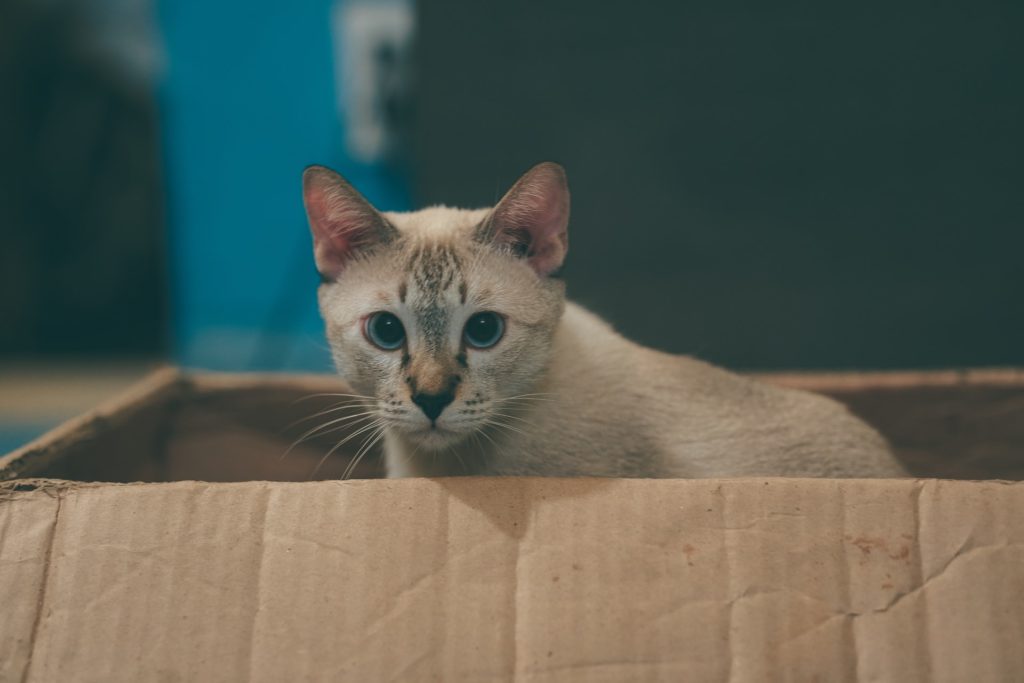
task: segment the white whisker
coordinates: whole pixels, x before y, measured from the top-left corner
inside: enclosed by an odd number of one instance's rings
[[[359,435],[377,427],[386,424],[386,420],[378,419],[360,427],[360,428],[347,436],[332,447],[321,459],[311,475],[312,478],[327,459],[343,445],[347,442]]]
[[[363,458],[382,437],[386,429],[386,423],[384,423],[369,437],[365,440],[363,445],[346,468],[342,476],[342,480],[347,480]]]
[[[524,419],[514,415],[511,415],[494,411],[489,414],[497,416],[516,420],[530,427],[535,427],[534,424]]]
[[[532,402],[547,402],[555,400],[555,394],[546,393],[542,394],[524,394],[508,397],[492,399],[492,402],[498,403],[511,401]]]
[[[288,425],[284,431],[286,431],[302,423],[315,418],[332,413],[352,408],[357,409],[376,408],[378,403],[347,401],[336,404],[329,408],[305,417],[297,419]]]
[[[361,416],[355,416],[352,420],[336,425],[317,433],[310,438],[314,438],[318,439],[339,431],[352,428],[370,419],[380,416],[374,411]]]
[[[496,441],[486,432],[486,428],[487,424],[485,423],[481,428],[477,429],[475,433],[477,433],[481,436],[485,437],[494,447],[496,451],[501,451]]]
[[[527,437],[530,435],[525,432],[519,429],[508,424],[495,419],[488,419],[487,424],[506,429],[521,435]]]
[[[337,393],[316,393],[299,398],[292,402],[292,405],[315,398],[330,397],[346,398],[361,399],[371,401],[378,401],[377,397],[353,394]]]
[[[312,429],[309,430],[297,439],[280,457],[282,459],[288,455],[296,447],[302,443],[315,436],[321,436],[352,425],[347,424],[354,421],[357,424],[365,420],[359,418],[366,418],[366,416],[372,416],[377,414],[377,410],[367,411],[367,412],[344,416],[340,418],[333,419]],[[326,429],[334,425],[340,425],[332,429]]]

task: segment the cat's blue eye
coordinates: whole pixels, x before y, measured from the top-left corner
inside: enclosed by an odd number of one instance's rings
[[[404,327],[398,317],[391,313],[382,311],[374,313],[365,320],[364,327],[364,334],[371,343],[383,350],[389,351],[398,349],[404,344],[406,336]]]
[[[473,315],[467,322],[464,329],[464,339],[469,346],[479,349],[484,349],[492,347],[502,338],[504,330],[504,319],[494,312],[480,312]]]

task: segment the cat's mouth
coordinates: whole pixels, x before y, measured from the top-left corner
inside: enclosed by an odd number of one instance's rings
[[[462,440],[468,435],[465,429],[443,423],[435,422],[431,424],[423,423],[414,426],[410,425],[397,426],[398,430],[405,438],[412,442],[418,447],[429,450],[439,449],[449,447]]]
[[[446,449],[470,440],[488,424],[480,409],[474,409],[474,415],[465,415],[465,409],[457,406],[445,411],[434,419],[417,411],[407,411],[400,415],[393,416],[388,420],[390,430],[414,447],[424,451],[437,451]],[[481,439],[487,439],[485,434]]]

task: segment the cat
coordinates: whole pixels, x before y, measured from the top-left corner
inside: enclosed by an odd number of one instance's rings
[[[388,477],[479,475],[643,477],[898,477],[906,474],[880,434],[825,396],[760,383],[686,356],[669,355],[631,343],[595,315],[566,300],[564,282],[556,276],[568,252],[569,192],[563,167],[547,161],[527,171],[492,209],[467,210],[436,206],[409,213],[379,212],[337,173],[318,165],[305,169],[302,192],[314,243],[314,257],[322,282],[317,295],[336,369],[363,401],[351,424],[368,439],[365,450],[382,438]]]

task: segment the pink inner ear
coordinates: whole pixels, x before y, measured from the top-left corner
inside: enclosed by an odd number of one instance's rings
[[[568,249],[569,193],[563,169],[555,164],[545,163],[534,167],[523,176],[495,208],[492,220],[495,228],[495,240],[508,244],[521,243],[525,232],[528,237],[527,260],[537,273],[544,276],[550,275],[561,267]]]
[[[372,207],[337,175],[325,169],[314,168],[307,171],[304,177],[304,202],[314,241],[314,254],[317,267],[322,275],[330,279],[336,278],[352,255],[357,249],[373,242],[379,219]]]

